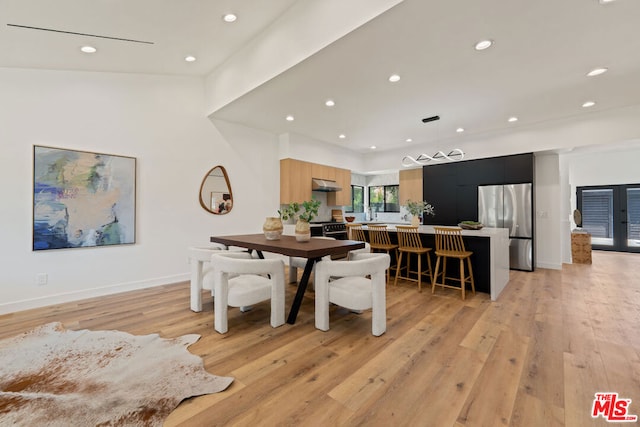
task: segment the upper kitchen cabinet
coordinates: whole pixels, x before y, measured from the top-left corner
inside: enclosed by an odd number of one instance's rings
[[[329,166],[313,163],[311,163],[311,169],[312,177],[325,180],[336,181],[336,168]]]
[[[421,167],[416,169],[405,169],[399,171],[399,200],[401,204],[405,204],[406,200],[410,199],[414,201],[423,200],[423,172]]]
[[[338,186],[343,190],[327,194],[327,201],[328,205],[333,206],[347,206],[351,204],[351,171],[346,169],[336,168],[332,168],[335,172],[335,176],[334,178]]]
[[[312,199],[312,178],[335,181],[342,190],[340,191],[327,193],[327,204],[331,206],[343,206],[351,204],[351,174],[350,170],[342,169],[324,165],[292,159],[282,159],[280,162],[280,204],[288,204],[294,202],[300,202]]]
[[[514,155],[507,158],[505,162],[505,177],[504,182],[511,184],[516,184],[533,182],[534,168],[534,157],[532,153],[526,153],[524,154]]]
[[[280,162],[280,204],[288,204],[294,202],[300,202],[311,199],[312,191],[312,164],[307,162],[291,159],[282,159]]]

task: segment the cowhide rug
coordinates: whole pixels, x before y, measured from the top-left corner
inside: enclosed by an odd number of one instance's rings
[[[186,348],[201,337],[194,333],[173,339],[163,339],[156,334],[137,336],[118,331],[66,330],[61,323],[50,323],[15,337],[0,341],[0,426],[127,426],[159,426],[184,398],[223,391],[230,385],[234,378],[211,375],[204,370],[202,359],[190,353]]]

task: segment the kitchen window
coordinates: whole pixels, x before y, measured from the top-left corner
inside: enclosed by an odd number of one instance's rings
[[[399,193],[399,185],[386,185],[384,186],[372,186],[368,187],[369,191],[369,206],[373,212],[400,212],[400,207],[398,195]]]
[[[346,207],[345,211],[349,213],[364,213],[364,186],[351,185],[351,205]]]

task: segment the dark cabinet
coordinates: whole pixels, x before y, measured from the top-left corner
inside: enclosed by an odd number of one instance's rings
[[[490,185],[503,183],[505,166],[505,157],[499,157],[497,158],[482,159],[456,163],[457,175],[457,181],[458,185]]]
[[[533,182],[534,166],[534,158],[532,153],[510,156],[506,158],[504,170],[504,182],[502,183],[515,184]]]
[[[455,225],[464,220],[477,220],[478,202],[477,187],[483,185],[515,184],[519,183],[534,182],[534,160],[533,153],[524,154],[433,165],[423,167],[423,193],[424,199],[433,205],[437,216],[425,218],[425,224]]]

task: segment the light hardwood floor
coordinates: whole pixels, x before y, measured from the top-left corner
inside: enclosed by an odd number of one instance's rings
[[[592,419],[590,415],[595,392],[610,391],[631,399],[630,413],[640,415],[640,279],[638,275],[639,254],[594,253],[594,265],[565,265],[562,271],[539,269],[532,273],[511,272],[511,281],[497,302],[491,303],[487,294],[479,293],[462,302],[458,291],[437,289],[433,296],[428,289],[418,294],[415,283],[403,282],[387,287],[387,333],[377,338],[370,334],[370,312],[358,315],[333,307],[329,332],[314,329],[313,293],[308,292],[296,324],[271,329],[266,302],[243,314],[230,309],[229,332],[222,336],[213,331],[212,298],[206,295],[203,313],[190,312],[188,283],[183,283],[0,316],[0,339],[48,322],[60,321],[70,329],[117,329],[136,334],[158,333],[167,338],[195,332],[203,337],[189,349],[202,357],[209,373],[236,377],[228,391],[191,399],[182,403],[167,420],[167,426],[214,426],[221,425],[274,426],[295,425],[439,426],[574,426],[609,425],[602,418]],[[287,308],[293,297],[294,286],[288,286]]]

